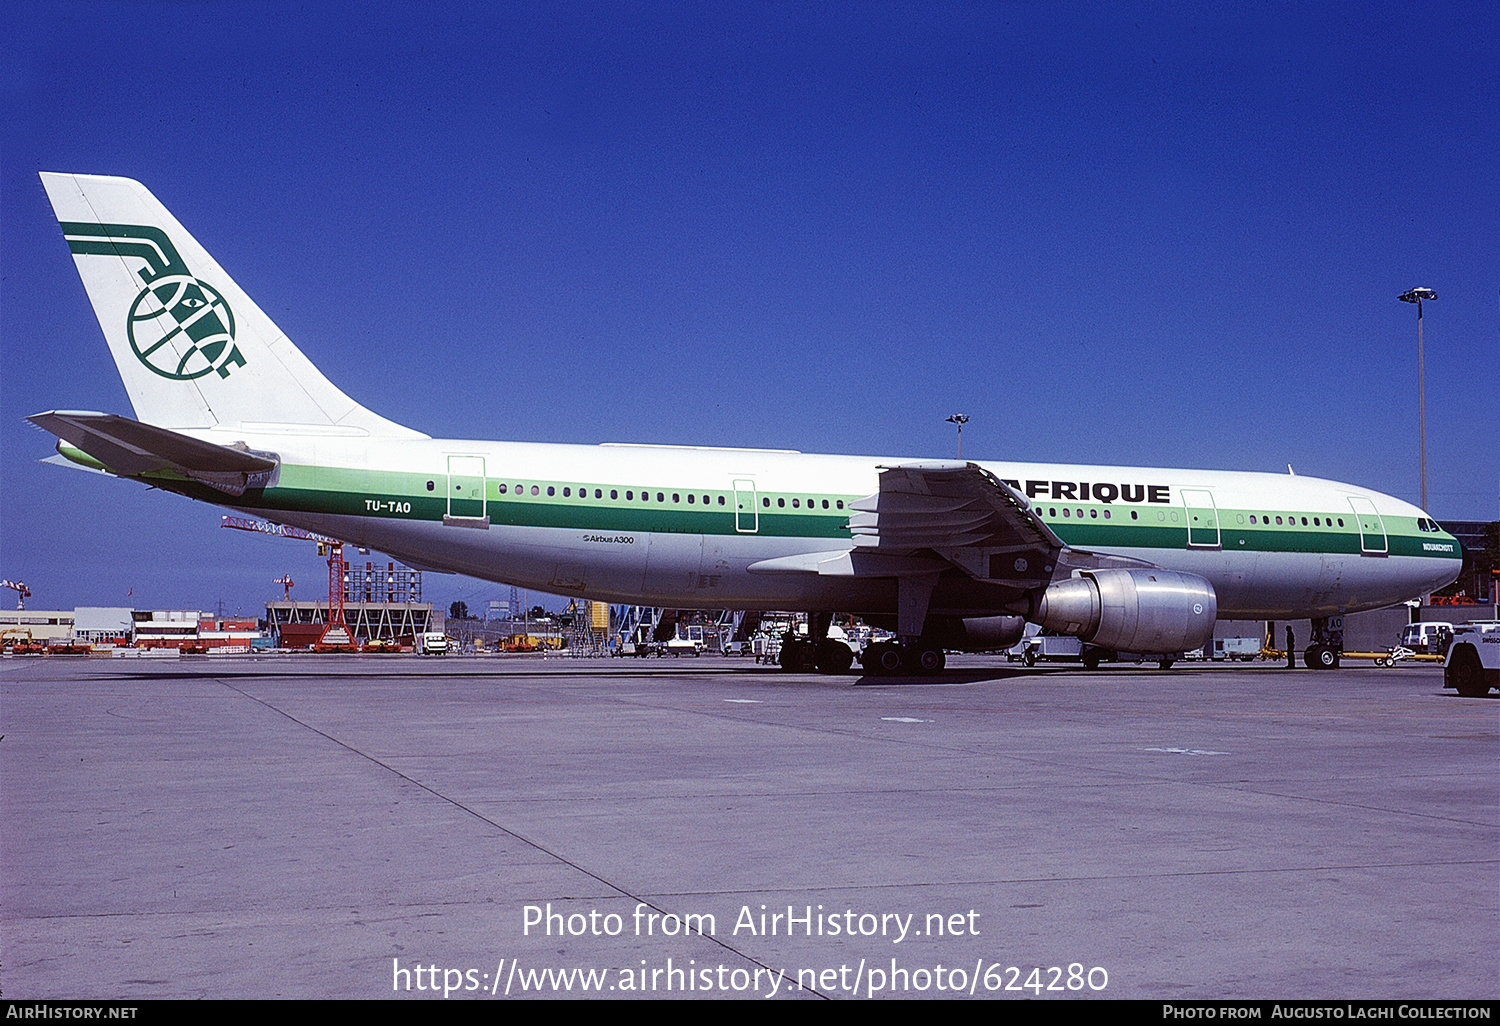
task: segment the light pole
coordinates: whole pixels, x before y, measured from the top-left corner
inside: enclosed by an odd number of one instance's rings
[[[968,415],[960,413],[946,418],[946,421],[957,425],[958,433],[958,458],[962,460],[962,426],[970,419]]]
[[[1421,472],[1421,506],[1425,513],[1428,508],[1426,447],[1425,436],[1425,388],[1422,305],[1424,300],[1436,300],[1436,293],[1428,288],[1413,288],[1397,297],[1402,301],[1416,304],[1418,309],[1418,355],[1419,401],[1420,464]]]

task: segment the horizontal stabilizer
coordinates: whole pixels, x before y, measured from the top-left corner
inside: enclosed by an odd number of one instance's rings
[[[112,414],[74,411],[52,411],[28,417],[32,423],[58,436],[64,442],[118,476],[135,477],[158,472],[174,472],[236,497],[248,489],[272,486],[280,465],[275,455],[204,441],[170,430]]]

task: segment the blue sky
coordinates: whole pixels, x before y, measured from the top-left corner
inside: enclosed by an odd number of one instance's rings
[[[1415,311],[1395,296],[1419,284],[1440,294],[1425,310],[1430,509],[1438,519],[1494,519],[1500,485],[1495,419],[1500,392],[1500,14],[1484,4],[723,5],[570,4],[454,6],[44,2],[7,8],[0,60],[0,576],[28,581],[37,609],[96,604],[258,611],[288,571],[308,598],[324,586],[312,547],[218,529],[219,510],[125,483],[40,465],[52,442],[22,418],[52,408],[131,411],[36,174],[45,169],[130,176],[145,183],[336,384],[374,410],[436,436],[572,442],[637,441],[780,447],[822,452],[951,456],[951,412],[967,412],[966,457],[1300,472],[1418,498]],[[429,599],[507,598],[502,586],[429,574]]]

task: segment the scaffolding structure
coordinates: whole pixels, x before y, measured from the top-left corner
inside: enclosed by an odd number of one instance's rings
[[[704,650],[711,653],[738,651],[742,644],[747,645],[760,626],[762,613],[757,611],[729,610],[690,610],[637,606],[616,605],[609,608],[610,626],[605,629],[604,654],[627,643],[660,643],[679,635],[682,627],[703,627]]]
[[[342,589],[345,602],[422,603],[422,572],[389,562],[384,570],[371,561],[367,561],[362,569],[355,564],[348,564],[343,574]]]
[[[376,640],[411,644],[414,638],[425,632],[442,629],[441,625],[435,627],[432,605],[425,603],[399,603],[348,601],[343,604],[342,619],[352,638],[362,643]],[[265,603],[267,627],[279,635],[282,627],[288,625],[332,625],[328,603],[320,601],[307,602],[282,600]]]
[[[611,608],[607,603],[590,600],[579,600],[572,604],[573,619],[565,635],[567,650],[570,655],[578,658],[603,656],[609,654]]]

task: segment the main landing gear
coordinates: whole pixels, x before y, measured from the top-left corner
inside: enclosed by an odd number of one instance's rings
[[[940,575],[936,571],[897,577],[897,632],[900,640],[878,642],[867,646],[860,659],[867,673],[883,675],[908,674],[934,674],[943,670],[946,662],[942,646],[931,639],[924,630],[931,596]],[[827,637],[832,620],[832,612],[814,612],[809,615],[808,636],[802,639],[789,631],[783,638],[780,661],[783,668],[802,672],[845,673],[852,664],[852,652],[845,644]]]
[[[867,672],[877,675],[916,674],[934,674],[942,671],[945,665],[945,656],[941,647],[920,640],[914,644],[906,645],[896,641],[885,641],[873,643],[866,648],[861,658],[862,664]]]
[[[942,671],[946,661],[942,647],[921,641],[910,646],[891,640],[874,643],[866,647],[860,658],[865,672],[872,675],[934,674]],[[783,636],[778,662],[785,671],[806,673],[841,674],[850,672],[855,655],[849,646],[838,640],[826,638],[816,641],[789,633]]]
[[[878,675],[911,674],[935,674],[943,670],[945,663],[943,648],[926,636],[927,610],[939,576],[936,572],[897,577],[897,632],[899,640],[882,641],[867,646],[861,658],[866,672]]]
[[[840,674],[848,672],[852,665],[854,654],[847,644],[828,638],[815,642],[788,634],[783,639],[778,661],[783,669],[794,672],[816,672],[828,674]]]
[[[794,672],[818,672],[828,674],[846,674],[852,666],[854,655],[852,649],[841,641],[826,637],[833,617],[831,613],[814,613],[809,616],[809,637],[801,637],[790,631],[783,635],[779,658],[782,669]]]

